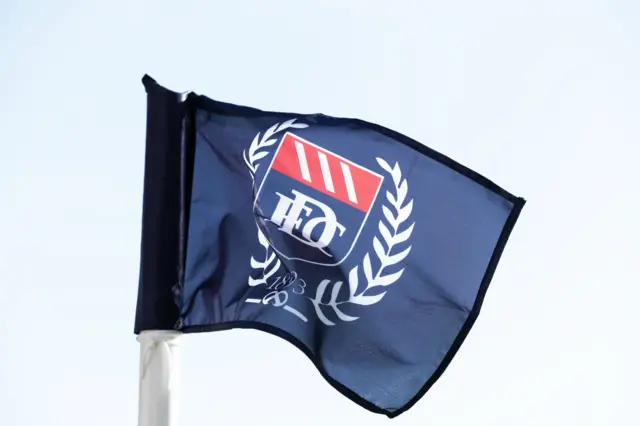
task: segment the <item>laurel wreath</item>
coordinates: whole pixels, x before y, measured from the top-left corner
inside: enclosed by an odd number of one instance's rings
[[[380,263],[374,275],[369,252],[363,258],[362,267],[367,285],[362,291],[358,293],[359,283],[359,266],[354,266],[348,275],[349,295],[347,300],[337,301],[343,281],[337,281],[333,284],[330,297],[328,302],[322,302],[331,280],[324,279],[318,287],[314,298],[309,298],[313,304],[320,320],[325,324],[331,326],[336,324],[327,318],[322,309],[326,307],[332,308],[337,317],[343,321],[354,321],[360,318],[345,314],[338,306],[348,303],[365,306],[377,303],[385,296],[386,290],[377,294],[371,294],[371,290],[386,287],[396,282],[403,275],[404,267],[392,273],[385,273],[385,269],[400,263],[407,257],[411,250],[412,245],[397,254],[392,254],[393,249],[396,245],[406,242],[410,237],[413,231],[415,222],[401,230],[401,226],[409,219],[413,206],[413,198],[405,203],[408,187],[407,180],[402,178],[402,172],[397,162],[393,168],[382,158],[376,158],[379,165],[392,177],[396,194],[386,191],[386,198],[391,207],[383,205],[382,210],[388,226],[381,220],[378,224],[379,234],[386,245],[386,249],[377,235],[373,239],[373,249]]]
[[[354,321],[360,318],[345,314],[339,306],[347,303],[364,306],[372,305],[379,302],[386,295],[386,290],[377,294],[371,294],[373,289],[384,288],[396,282],[403,274],[404,268],[386,274],[385,269],[401,263],[411,251],[412,245],[397,254],[392,254],[394,247],[407,241],[413,232],[415,222],[401,230],[401,226],[409,219],[413,206],[413,199],[407,200],[408,185],[407,180],[403,179],[401,170],[397,162],[392,168],[383,158],[376,158],[378,163],[393,179],[395,194],[386,190],[386,198],[390,207],[383,204],[382,209],[387,225],[381,220],[378,224],[379,235],[384,242],[384,245],[376,235],[373,239],[373,250],[378,259],[379,265],[374,275],[370,254],[366,253],[362,262],[362,268],[367,286],[359,293],[359,266],[352,267],[348,277],[349,297],[345,300],[337,301],[344,281],[335,281],[332,286],[329,301],[323,302],[325,294],[331,283],[328,279],[322,280],[316,290],[315,298],[308,297],[314,306],[318,318],[326,325],[331,326],[336,325],[322,311],[327,308],[332,309],[338,318],[347,322]],[[255,185],[255,175],[258,169],[260,160],[269,154],[269,150],[264,150],[278,142],[273,136],[289,128],[307,128],[308,124],[298,123],[294,119],[281,123],[277,123],[267,130],[262,137],[258,133],[247,150],[242,153]],[[265,261],[258,261],[252,256],[250,260],[252,268],[262,270],[259,278],[249,277],[248,284],[253,287],[264,283],[279,270],[281,263],[262,231],[258,228],[258,240],[265,250]]]
[[[266,151],[264,149],[273,145],[277,142],[277,138],[271,138],[286,129],[293,128],[301,129],[309,127],[308,125],[303,123],[295,123],[296,119],[291,119],[281,124],[277,123],[267,130],[261,138],[259,132],[253,140],[248,150],[243,150],[243,158],[251,173],[252,178],[255,184],[255,175],[259,166],[259,161],[270,153]]]
[[[262,137],[260,133],[257,134],[250,145],[248,150],[243,150],[243,158],[250,171],[251,177],[255,187],[255,175],[259,166],[259,161],[268,155],[270,151],[264,149],[273,146],[277,141],[273,136],[285,130],[292,128],[300,129],[307,128],[309,125],[302,123],[296,123],[296,119],[292,119],[282,123],[277,123],[267,130]],[[252,268],[262,270],[260,278],[249,277],[248,282],[249,286],[256,286],[267,283],[267,280],[279,270],[281,263],[262,231],[258,227],[258,237],[259,243],[265,248],[265,258],[263,262],[256,260],[252,255],[250,262]]]

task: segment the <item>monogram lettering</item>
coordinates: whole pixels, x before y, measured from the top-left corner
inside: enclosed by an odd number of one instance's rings
[[[278,226],[280,231],[284,232],[301,242],[307,245],[317,248],[328,256],[332,255],[323,249],[330,245],[337,232],[339,236],[342,236],[345,230],[344,226],[338,222],[335,212],[327,205],[306,195],[295,190],[291,190],[295,198],[290,198],[276,191],[279,201],[271,217],[271,221]],[[312,207],[316,207],[322,212],[322,216],[313,218],[306,220],[313,211]],[[314,239],[314,230],[320,226],[322,230],[319,236]],[[298,230],[301,238],[293,232]]]

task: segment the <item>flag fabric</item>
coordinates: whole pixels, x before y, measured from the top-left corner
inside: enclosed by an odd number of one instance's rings
[[[342,394],[369,410],[394,418],[414,405],[442,374],[462,344],[477,317],[497,264],[525,201],[451,159],[399,133],[362,120],[330,117],[326,115],[272,112],[220,102],[199,94],[176,94],[146,75],[142,80],[147,93],[147,124],[140,276],[135,331],[176,329],[188,334],[238,328],[258,329],[285,339],[306,354],[325,379]]]

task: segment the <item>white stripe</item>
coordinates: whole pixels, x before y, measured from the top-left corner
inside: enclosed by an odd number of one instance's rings
[[[325,186],[326,189],[331,192],[335,192],[331,174],[329,165],[327,157],[323,152],[318,151],[318,155]]]
[[[311,177],[304,148],[303,144],[299,141],[295,141],[296,149],[298,157],[299,163],[303,177],[306,181],[311,182]]]
[[[355,189],[354,184],[350,170],[349,166],[341,161],[341,166],[346,186],[348,197],[350,201],[356,204],[358,203]]]
[[[262,303],[262,299],[255,299],[249,298],[244,301],[247,303]]]

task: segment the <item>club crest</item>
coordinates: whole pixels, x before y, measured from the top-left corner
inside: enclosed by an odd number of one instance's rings
[[[290,132],[285,132],[258,189],[253,208],[263,230],[269,236],[274,250],[281,256],[287,259],[327,266],[338,266],[348,257],[359,237],[378,194],[383,179],[381,175],[318,146]]]
[[[308,318],[290,304],[290,295],[303,296],[311,302],[320,321],[329,327],[335,325],[337,320],[348,322],[358,319],[348,307],[373,305],[382,300],[389,286],[397,282],[404,272],[403,262],[411,250],[410,239],[415,223],[409,223],[414,201],[408,197],[408,184],[397,162],[393,167],[384,159],[376,157],[380,171],[374,171],[315,144],[294,133],[294,129],[304,129],[309,126],[293,119],[282,123],[276,123],[263,134],[257,134],[243,156],[254,183],[254,197],[253,210],[258,228],[258,241],[264,250],[264,259],[251,257],[251,267],[258,273],[247,278],[250,287],[265,286],[267,292],[259,298],[247,298],[246,303],[271,304],[295,315],[306,323]],[[294,261],[322,268],[340,265],[348,259],[348,277],[334,273],[332,278],[318,279],[321,275],[330,272],[315,272],[306,277],[287,266],[285,275],[278,275],[283,262]],[[369,250],[357,261],[350,255],[359,239],[374,207],[381,210],[376,214],[377,226],[367,227],[377,231]],[[344,266],[323,270],[344,271]],[[271,159],[263,161],[270,153]]]

